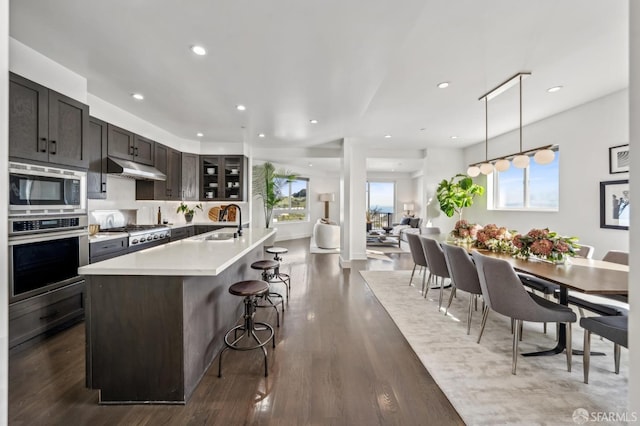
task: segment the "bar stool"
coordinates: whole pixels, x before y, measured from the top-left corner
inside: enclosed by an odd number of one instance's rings
[[[262,280],[270,284],[270,280],[274,275],[275,269],[279,267],[279,261],[265,259],[263,260],[257,261],[251,264],[251,269],[262,271]],[[255,305],[259,308],[272,307],[276,310],[277,326],[278,328],[280,325],[280,319],[279,311],[277,307],[278,304],[282,305],[282,310],[284,313],[284,297],[280,294],[270,290],[261,295],[270,305]],[[277,304],[273,302],[272,297],[277,297],[281,299]]]
[[[272,326],[264,322],[260,322],[254,321],[255,311],[257,304],[256,298],[265,294],[269,291],[269,286],[267,282],[258,280],[251,280],[237,282],[230,286],[228,292],[234,295],[244,297],[244,307],[243,324],[234,327],[227,332],[224,337],[225,346],[220,353],[219,358],[219,368],[218,377],[221,377],[222,355],[228,349],[242,351],[247,351],[261,348],[264,354],[265,370],[265,376],[268,376],[268,367],[267,352],[265,346],[270,340],[275,348],[274,330]],[[255,331],[268,331],[268,337],[262,342],[258,337]],[[245,346],[240,345],[241,341],[245,338],[249,340],[254,339],[257,344]],[[237,331],[242,331],[242,335],[237,338]],[[233,341],[229,341],[230,334],[233,333]],[[256,325],[263,326],[257,329]]]
[[[278,262],[279,266],[274,269],[274,274],[270,278],[269,282],[281,282],[285,284],[286,288],[286,293],[287,301],[288,303],[290,292],[290,275],[280,272],[281,263],[283,259],[280,255],[286,253],[288,253],[288,249],[283,247],[270,247],[265,250],[267,253],[274,254],[274,260]]]

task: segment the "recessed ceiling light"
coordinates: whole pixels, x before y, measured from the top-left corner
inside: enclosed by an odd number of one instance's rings
[[[311,119],[310,122],[312,124],[318,124],[318,120],[314,119]]]
[[[457,136],[453,135],[455,136],[450,136],[450,139],[456,139],[459,137]]]
[[[552,93],[554,93],[559,91],[564,87],[562,86],[555,86],[548,89],[547,88],[547,92]]]
[[[197,45],[194,45],[190,48],[193,53],[199,56],[203,56],[207,53],[205,48],[201,46]]]
[[[198,132],[197,135],[197,137],[202,137],[205,135],[201,132]]]
[[[311,167],[314,165],[311,163],[309,163],[308,166]]]
[[[420,128],[420,131],[424,131],[427,129],[423,127],[424,128]]]
[[[134,93],[130,95],[132,96],[132,97],[137,100],[143,100],[144,98],[144,96],[142,94],[138,93]]]
[[[388,134],[383,137],[387,138],[389,138],[393,137],[389,134]]]
[[[437,84],[437,87],[441,89],[447,88],[449,86],[449,82],[444,81],[446,82],[441,82]]]
[[[265,134],[263,133],[259,133],[258,136],[260,138],[264,138],[265,136]]]
[[[244,105],[240,104],[236,106],[236,109],[239,111],[245,111],[246,109],[246,107]]]

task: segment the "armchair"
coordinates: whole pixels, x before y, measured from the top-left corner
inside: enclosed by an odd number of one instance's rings
[[[314,226],[313,235],[317,248],[330,249],[340,248],[340,227],[334,222],[322,219],[318,219],[317,223]]]

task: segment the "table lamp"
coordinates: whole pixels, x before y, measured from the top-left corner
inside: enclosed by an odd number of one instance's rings
[[[406,216],[410,216],[411,214],[411,212],[414,208],[414,204],[412,203],[406,203],[408,204],[403,204],[403,210],[407,211],[406,212]]]
[[[329,217],[329,202],[331,202],[335,201],[335,194],[333,193],[323,193],[319,194],[319,201],[324,202],[324,217],[328,219]]]

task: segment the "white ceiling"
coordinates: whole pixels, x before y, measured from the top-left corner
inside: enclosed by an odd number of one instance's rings
[[[204,132],[206,142],[247,142],[257,147],[297,148],[318,146],[345,137],[359,138],[373,148],[420,149],[435,146],[463,147],[484,140],[484,104],[477,98],[520,70],[534,73],[523,84],[524,123],[536,121],[628,86],[628,0],[326,0],[315,2],[296,0],[193,0],[188,2],[125,0],[94,1],[80,0],[10,0],[11,36],[87,78],[89,92],[169,131],[180,138],[197,139],[195,133]],[[489,102],[489,137],[518,127],[516,89]],[[208,56],[196,57],[188,48],[196,43],[207,47]],[[135,91],[145,94],[144,102],[134,101],[129,95]],[[546,88],[562,85],[564,89],[551,95]],[[450,81],[449,89],[437,89],[440,81]],[[234,107],[243,103],[248,109],[240,113]],[[401,160],[389,158],[389,167]]]

